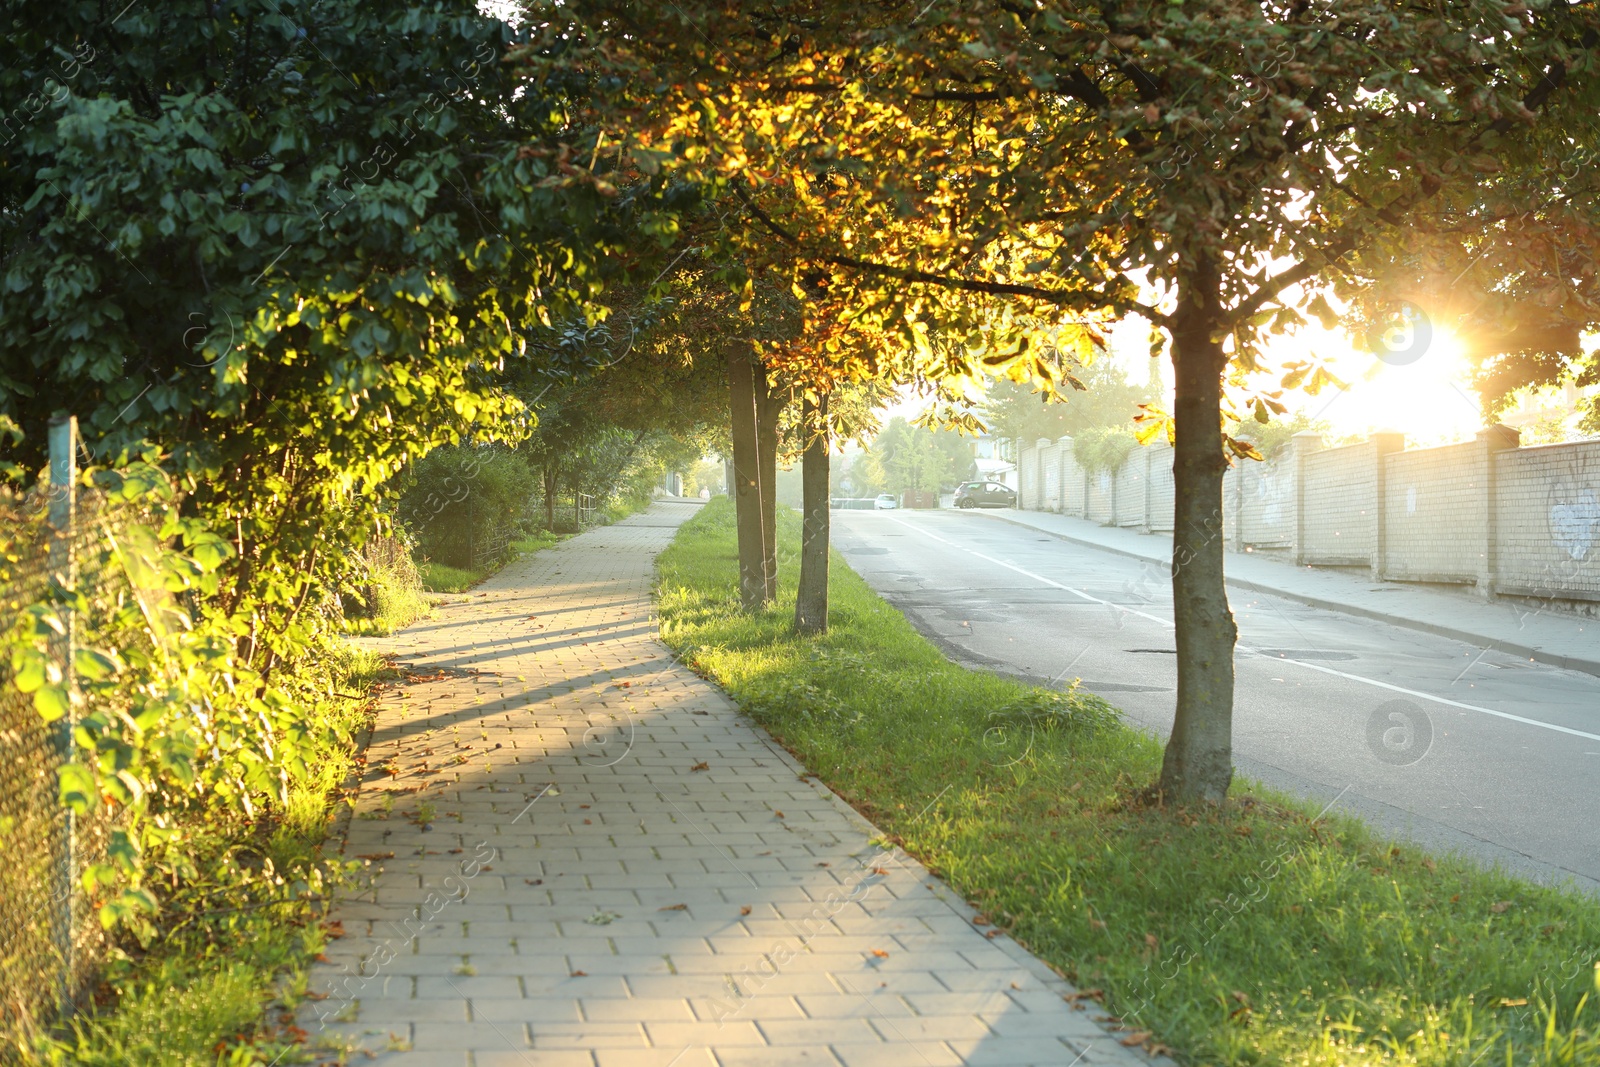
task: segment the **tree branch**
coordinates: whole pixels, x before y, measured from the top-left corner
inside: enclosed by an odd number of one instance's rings
[[[1073,290],[969,279],[875,262],[870,260],[806,249],[800,239],[786,230],[750,199],[742,187],[734,186],[736,195],[755,218],[778,239],[810,260],[859,272],[960,291],[988,295],[1023,297],[1082,311],[1105,309],[1136,312],[1161,326],[1169,326],[1170,316],[1138,301],[1116,298],[1095,290]]]

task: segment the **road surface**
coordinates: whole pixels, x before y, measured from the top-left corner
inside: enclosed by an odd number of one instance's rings
[[[1570,881],[1600,893],[1600,679],[1423,633],[1235,588],[1229,593],[1240,630],[1234,727],[1235,763],[1240,774],[1364,818],[1387,833],[1434,850],[1465,852],[1544,882]],[[1074,681],[1122,709],[1129,720],[1164,737],[1171,731],[1176,679],[1170,588],[1165,568],[1054,538],[986,515],[947,511],[834,512],[834,543],[855,570],[959,663],[1062,688]]]

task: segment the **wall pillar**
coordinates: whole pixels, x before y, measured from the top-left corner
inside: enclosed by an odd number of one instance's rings
[[[1476,584],[1477,594],[1487,600],[1494,597],[1497,577],[1498,499],[1495,453],[1518,448],[1520,444],[1520,432],[1502,423],[1476,433],[1477,453],[1474,460],[1484,506],[1478,531],[1479,562]]]
[[[1292,457],[1294,477],[1293,510],[1293,560],[1296,566],[1305,565],[1306,559],[1305,517],[1306,513],[1306,459],[1313,453],[1323,449],[1324,443],[1321,435],[1312,431],[1301,431],[1291,438]]]
[[[1036,487],[1033,510],[1044,511],[1046,506],[1046,489],[1044,473],[1045,451],[1050,445],[1050,440],[1046,438],[1039,438],[1035,444],[1035,455],[1034,474]]]
[[[1369,442],[1373,450],[1375,495],[1374,513],[1371,517],[1372,531],[1370,565],[1370,572],[1373,580],[1382,580],[1386,569],[1387,510],[1386,495],[1386,457],[1392,453],[1404,450],[1405,444],[1404,434],[1396,432],[1382,432],[1371,435]]]

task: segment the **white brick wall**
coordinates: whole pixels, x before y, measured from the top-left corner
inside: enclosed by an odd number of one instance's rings
[[[1481,462],[1485,453],[1478,442],[1396,453],[1385,457],[1385,545],[1384,578],[1438,582],[1475,582],[1483,565],[1488,503],[1486,469]]]
[[[1305,513],[1303,520],[1305,542],[1300,548],[1305,562],[1332,565],[1368,565],[1371,560],[1374,514],[1376,503],[1376,451],[1370,443],[1364,443],[1312,453],[1305,460],[1306,483],[1302,497]]]
[[[1157,531],[1170,532],[1173,528],[1174,497],[1173,452],[1171,447],[1163,441],[1148,448],[1149,458],[1148,462],[1151,482],[1149,495],[1150,511],[1147,521],[1148,528]]]
[[[1544,597],[1556,596],[1600,601],[1600,441],[1533,447],[1498,453],[1495,458],[1497,489],[1495,558],[1497,591]]]
[[[1293,546],[1297,500],[1303,501],[1301,558],[1314,565],[1371,565],[1378,517],[1378,463],[1384,464],[1382,573],[1392,580],[1473,583],[1491,572],[1495,591],[1523,595],[1600,601],[1600,441],[1495,451],[1481,440],[1458,445],[1381,454],[1376,441],[1308,453],[1304,458],[1306,485],[1297,493],[1293,452],[1270,464],[1245,462],[1225,475],[1224,522],[1231,546],[1242,515],[1244,544],[1258,546]],[[1082,516],[1099,522],[1171,531],[1173,506],[1172,449],[1163,443],[1136,450],[1119,473],[1084,475],[1072,454],[1070,438],[1023,447],[1019,466],[1024,506]],[[1492,531],[1493,559],[1487,561]]]
[[[1239,497],[1241,539],[1245,544],[1266,547],[1290,547],[1294,540],[1295,501],[1294,466],[1291,456],[1285,455],[1267,463],[1248,460],[1242,461],[1236,471],[1243,487]]]

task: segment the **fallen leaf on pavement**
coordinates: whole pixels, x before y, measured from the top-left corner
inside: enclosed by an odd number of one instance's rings
[[[1141,1030],[1135,1031],[1121,1038],[1119,1043],[1126,1047],[1131,1047],[1139,1045],[1154,1036],[1150,1031]]]
[[[672,905],[664,906],[658,909],[658,911],[683,911],[687,909],[687,906],[684,902]]]

